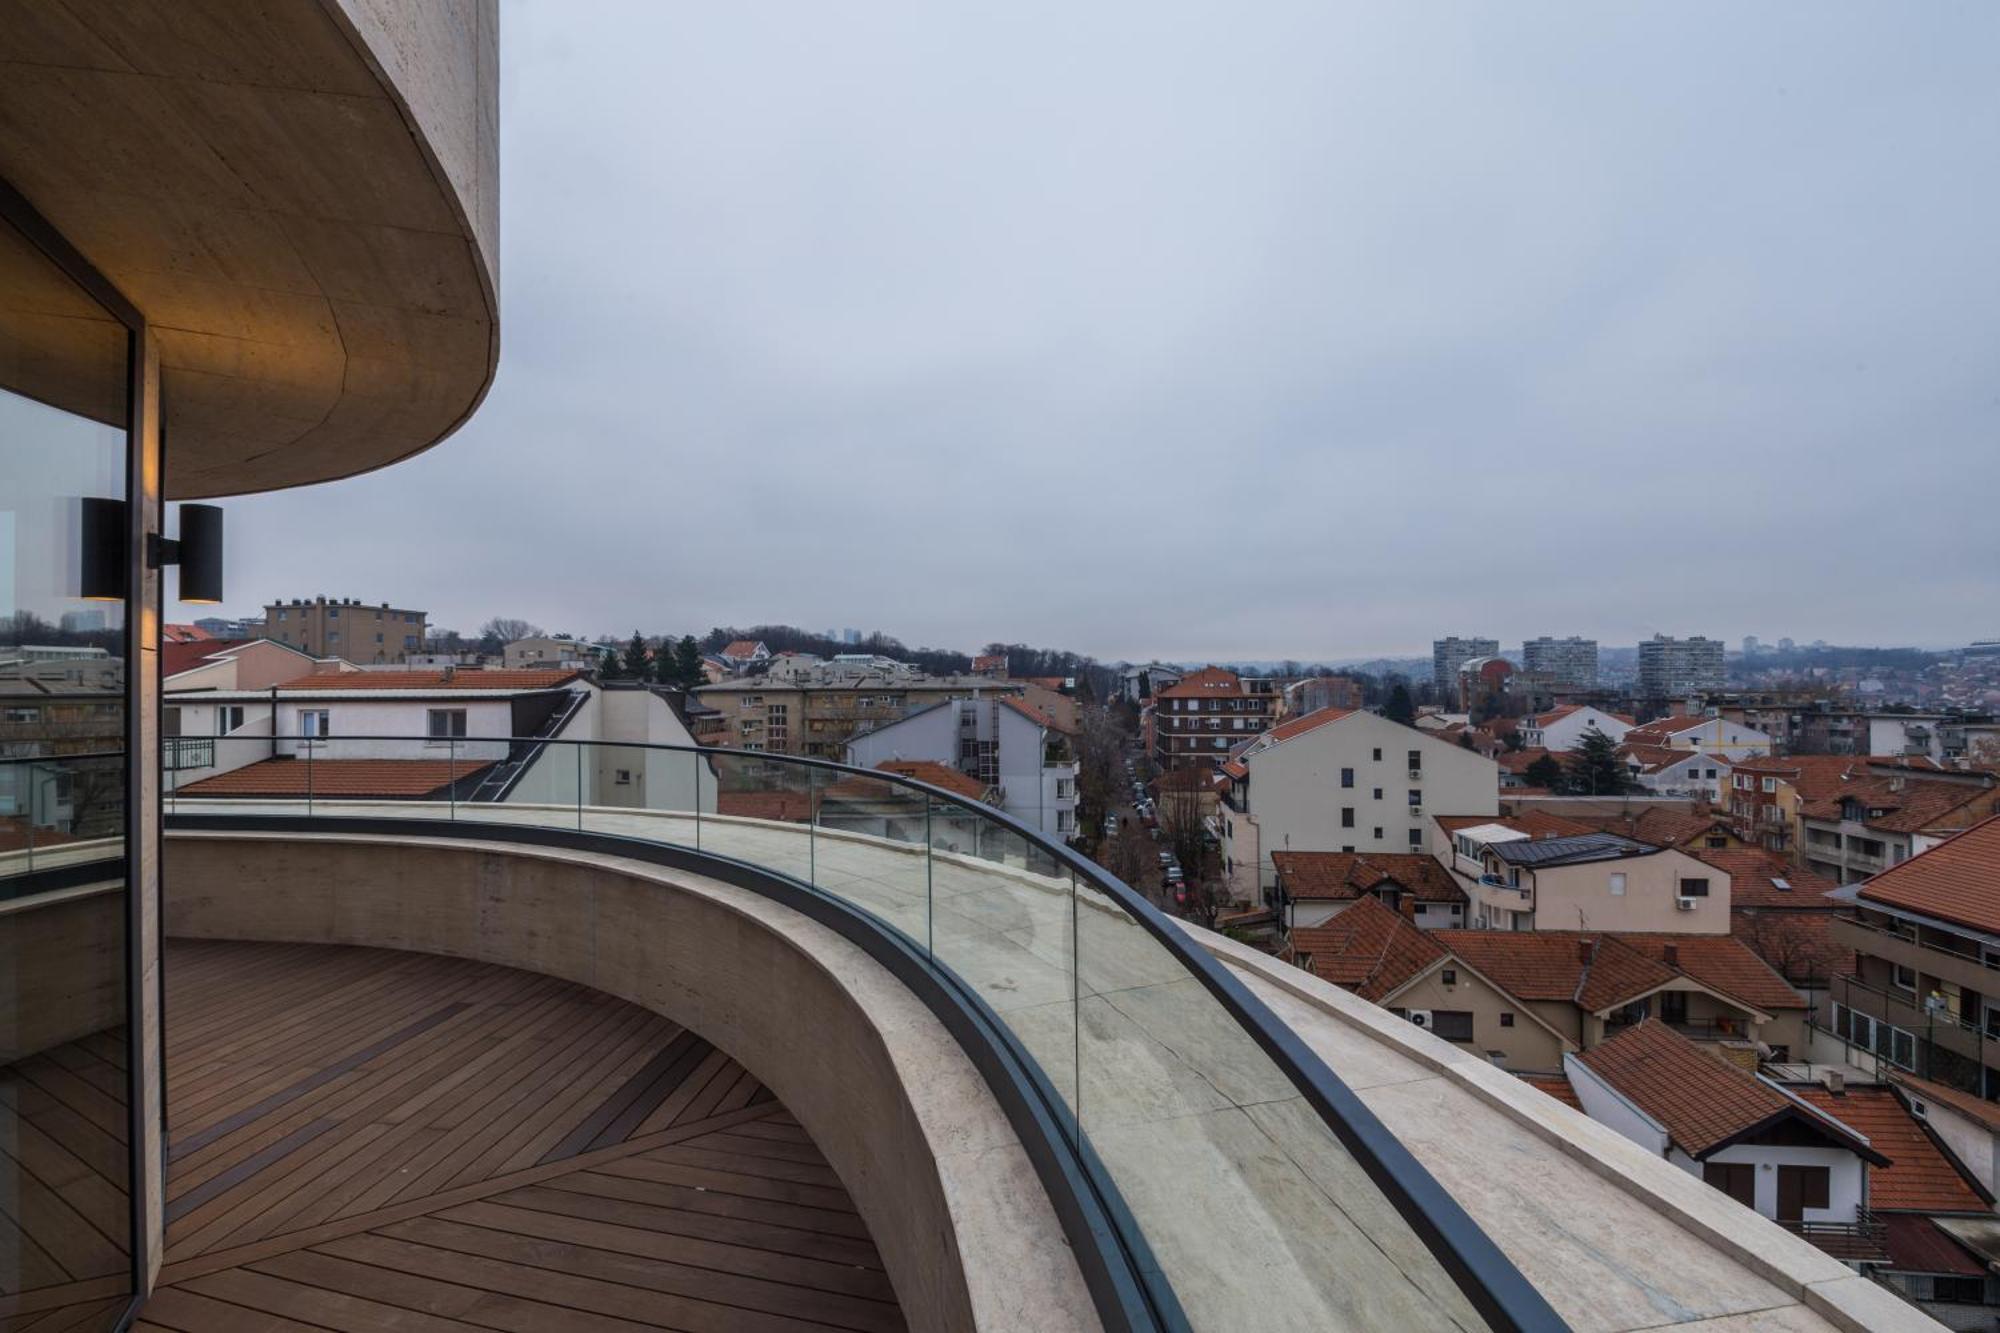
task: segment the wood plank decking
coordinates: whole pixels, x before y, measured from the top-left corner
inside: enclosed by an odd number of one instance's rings
[[[356,948],[175,940],[168,945],[168,1263],[137,1327],[152,1330],[717,1330],[902,1329],[901,1313],[875,1248],[839,1180],[794,1118],[748,1072],[694,1034],[631,1004],[549,977],[452,958]]]

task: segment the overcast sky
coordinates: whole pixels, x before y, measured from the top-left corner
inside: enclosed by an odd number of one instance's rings
[[[231,503],[231,609],[317,592],[420,607],[465,632],[495,613],[593,635],[762,622],[888,630],[913,643],[970,649],[997,637],[1121,658],[1308,658],[1423,651],[1437,634],[1593,634],[1610,646],[1659,632],[1946,645],[2000,630],[2000,5],[1374,3],[747,4],[522,0],[504,5],[502,348],[499,376],[479,416],[431,453],[368,478]]]

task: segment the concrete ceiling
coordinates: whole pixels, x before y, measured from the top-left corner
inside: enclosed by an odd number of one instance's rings
[[[480,403],[497,363],[497,14],[490,0],[0,0],[0,172],[133,302],[158,336],[170,496],[191,497],[274,489],[354,475],[412,455],[450,434]]]

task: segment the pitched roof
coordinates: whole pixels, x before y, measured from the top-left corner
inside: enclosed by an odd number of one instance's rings
[[[1679,764],[1690,762],[1728,767],[1728,762],[1714,755],[1693,750],[1673,749],[1651,744],[1635,743],[1630,739],[1640,734],[1636,731],[1628,734],[1627,742],[1617,746],[1617,753],[1629,763],[1648,773],[1661,771]]]
[[[1577,814],[1570,818],[1599,831],[1615,833],[1663,847],[1681,846],[1705,835],[1719,824],[1727,828],[1726,820],[1714,813],[1703,814],[1648,805],[1635,814]]]
[[[1761,1012],[1804,1008],[1805,1000],[1740,940],[1727,936],[1561,931],[1439,930],[1429,932],[1439,944],[1519,999],[1572,1002],[1595,1014],[1661,989],[1681,977]]]
[[[1938,1103],[1972,1119],[1992,1130],[2000,1131],[2000,1104],[1965,1090],[1891,1070],[1889,1075],[1892,1082],[1907,1089],[1910,1095],[1920,1101]]]
[[[1788,782],[1807,800],[1821,798],[1838,791],[1842,787],[1849,772],[1865,773],[1867,759],[1851,756],[1817,755],[1759,756],[1732,761],[1732,771],[1779,777]]]
[[[732,659],[753,657],[760,646],[760,642],[746,639],[733,640],[721,650],[720,656]]]
[[[1868,1205],[1872,1210],[1989,1213],[1988,1203],[1890,1086],[1856,1084],[1837,1095],[1820,1085],[1799,1086],[1789,1089],[1868,1139],[1871,1146],[1890,1159],[1890,1165],[1873,1167],[1868,1178]]]
[[[1289,720],[1267,730],[1261,738],[1268,744],[1280,743],[1351,715],[1359,710],[1328,707],[1316,710]]]
[[[1823,796],[1802,801],[1801,816],[1832,821],[1843,817],[1842,802],[1852,798],[1867,807],[1866,826],[1883,831],[1910,833],[1953,822],[1954,815],[1960,828],[1972,822],[1964,807],[1994,794],[1992,789],[1967,783],[1851,773],[1839,788]]]
[[[1822,896],[1840,885],[1810,870],[1795,867],[1781,856],[1761,848],[1718,849],[1689,848],[1689,854],[1730,875],[1732,910],[1755,907],[1832,910],[1833,904]]]
[[[994,669],[1004,669],[1007,664],[1007,657],[1006,653],[975,655],[971,662],[971,671],[978,672]]]
[[[193,624],[182,624],[166,623],[161,625],[161,639],[164,644],[210,640],[215,636]]]
[[[1567,1076],[1557,1075],[1523,1075],[1523,1080],[1535,1088],[1578,1111],[1583,1108]]]
[[[1502,769],[1517,775],[1523,773],[1537,761],[1543,758],[1550,758],[1560,764],[1562,758],[1554,752],[1542,747],[1526,747],[1516,751],[1502,751],[1492,756]]]
[[[1199,698],[1240,696],[1245,693],[1241,679],[1236,673],[1219,667],[1209,666],[1187,674],[1171,687],[1153,692],[1155,698]]]
[[[1648,1019],[1577,1057],[1586,1067],[1660,1124],[1677,1146],[1698,1160],[1776,1121],[1794,1119],[1864,1154],[1870,1150],[1846,1126],[1827,1118],[1764,1081],[1708,1053],[1657,1020]]]
[[[1660,849],[1613,834],[1591,832],[1582,834],[1543,838],[1533,838],[1489,844],[1488,850],[1500,860],[1537,869],[1655,854]]]
[[[160,650],[162,675],[169,677],[191,670],[225,654],[258,641],[254,639],[213,639],[205,638],[197,640],[172,640],[163,642]]]
[[[1447,832],[1454,833],[1468,828],[1497,825],[1536,839],[1583,835],[1594,831],[1590,826],[1568,818],[1529,808],[1511,815],[1435,816],[1436,822]],[[1520,789],[1506,793],[1511,797]]]
[[[346,671],[303,675],[276,685],[279,691],[317,692],[358,690],[434,691],[441,690],[499,690],[526,691],[555,688],[584,674],[578,668],[539,670],[492,670],[472,669],[416,671]]]
[[[1038,726],[1047,729],[1055,729],[1055,724],[1046,713],[1017,696],[1011,695],[999,696],[999,702]]]
[[[1401,888],[1417,901],[1465,904],[1468,898],[1453,876],[1431,856],[1415,853],[1343,853],[1278,851],[1271,854],[1273,864],[1289,897],[1304,899],[1354,900],[1383,887]]]
[[[1284,954],[1289,960],[1305,959],[1312,973],[1373,1002],[1386,996],[1446,954],[1436,941],[1377,898],[1363,898],[1321,926],[1292,929]]]
[[[400,798],[433,796],[455,782],[462,783],[484,771],[490,764],[421,759],[315,759],[310,761],[280,758],[264,760],[177,788],[176,798],[237,797]]]
[[[975,779],[945,764],[930,760],[892,760],[882,761],[875,766],[878,770],[890,772],[936,786],[976,801],[982,799],[986,789]]]
[[[1867,881],[1857,892],[1861,900],[1935,917],[1989,933],[2000,934],[2000,816],[1994,816]]]
[[[1674,716],[1657,719],[1636,727],[1627,735],[1648,742],[1665,739],[1698,729],[1703,726],[1721,721],[1721,719],[1703,716]]]

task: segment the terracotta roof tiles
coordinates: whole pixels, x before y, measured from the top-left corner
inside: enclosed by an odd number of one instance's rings
[[[1381,1000],[1446,954],[1431,936],[1373,897],[1360,900],[1321,926],[1295,928],[1290,934],[1285,957],[1305,961],[1314,974],[1371,1001]]]
[[[266,759],[177,788],[176,798],[245,797],[347,799],[432,797],[456,781],[462,783],[489,768],[491,763],[452,762],[448,760],[348,759]]]
[[[1994,816],[1869,880],[1859,891],[1859,900],[1915,912],[1990,933],[2000,933],[2000,816]]]
[[[1464,904],[1468,899],[1453,876],[1431,856],[1415,853],[1347,853],[1279,851],[1272,853],[1273,865],[1287,894],[1293,898],[1312,899],[1354,900],[1382,888],[1400,888],[1417,901]]]
[[[1988,1213],[1989,1206],[1889,1085],[1850,1085],[1838,1096],[1820,1085],[1794,1087],[1790,1090],[1868,1139],[1871,1147],[1891,1160],[1889,1167],[1872,1166],[1868,1181],[1868,1203],[1872,1210]]]
[[[443,690],[499,690],[522,691],[556,688],[584,674],[574,668],[550,670],[491,670],[471,669],[419,671],[346,671],[303,675],[276,685],[278,690],[308,692],[363,690],[432,691]]]

